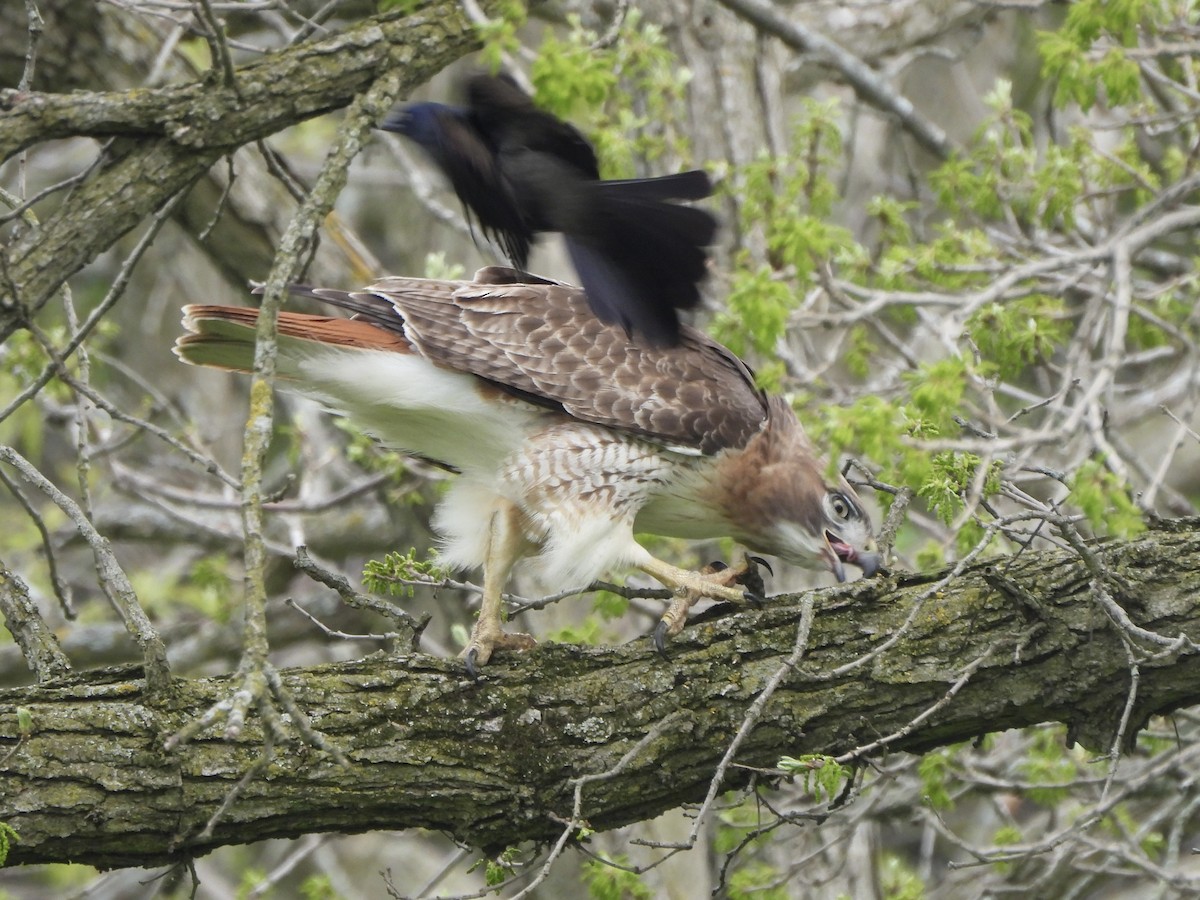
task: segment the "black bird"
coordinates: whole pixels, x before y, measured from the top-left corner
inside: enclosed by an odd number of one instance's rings
[[[704,199],[713,192],[708,175],[699,169],[657,178],[601,181],[593,148],[576,128],[541,109],[507,76],[476,75],[466,82],[467,107],[455,107],[429,102],[413,104],[392,113],[380,127],[406,136],[419,145],[446,175],[464,207],[474,214],[485,234],[497,242],[515,267],[525,270],[533,237],[540,232],[563,232],[569,253],[594,312],[603,321],[617,324],[658,346],[674,346],[680,336],[677,310],[694,308],[700,301],[698,284],[706,275],[707,247],[713,243],[718,223],[710,213],[671,201]]]

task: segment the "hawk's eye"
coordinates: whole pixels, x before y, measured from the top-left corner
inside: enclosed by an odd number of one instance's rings
[[[828,494],[826,498],[827,505],[833,516],[838,519],[847,520],[851,518],[853,514],[853,506],[847,497],[843,494],[839,492],[833,491]]]

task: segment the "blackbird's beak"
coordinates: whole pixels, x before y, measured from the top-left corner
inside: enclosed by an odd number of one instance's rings
[[[831,532],[827,530],[824,535],[828,551],[827,558],[831,570],[840,583],[846,580],[845,565],[847,563],[857,566],[862,570],[864,577],[871,577],[878,573],[882,565],[881,558],[872,539],[862,551],[841,540]]]
[[[378,127],[388,131],[403,134],[410,134],[412,127],[412,120],[411,113],[405,108],[401,108],[390,113]]]

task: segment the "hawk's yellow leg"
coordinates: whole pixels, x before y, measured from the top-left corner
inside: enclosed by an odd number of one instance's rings
[[[486,665],[495,649],[528,650],[537,643],[529,634],[504,632],[502,625],[502,593],[512,568],[524,549],[520,511],[512,504],[505,502],[503,506],[493,512],[489,524],[488,542],[484,567],[484,585],[480,612],[468,642],[461,654],[465,661],[468,674],[473,678],[478,678],[478,666]]]

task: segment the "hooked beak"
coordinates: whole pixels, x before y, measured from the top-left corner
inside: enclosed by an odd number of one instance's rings
[[[862,570],[864,577],[872,577],[882,568],[882,562],[874,541],[869,541],[863,552],[842,541],[831,532],[825,530],[826,556],[832,572],[839,583],[846,580],[845,563],[856,565]]]

